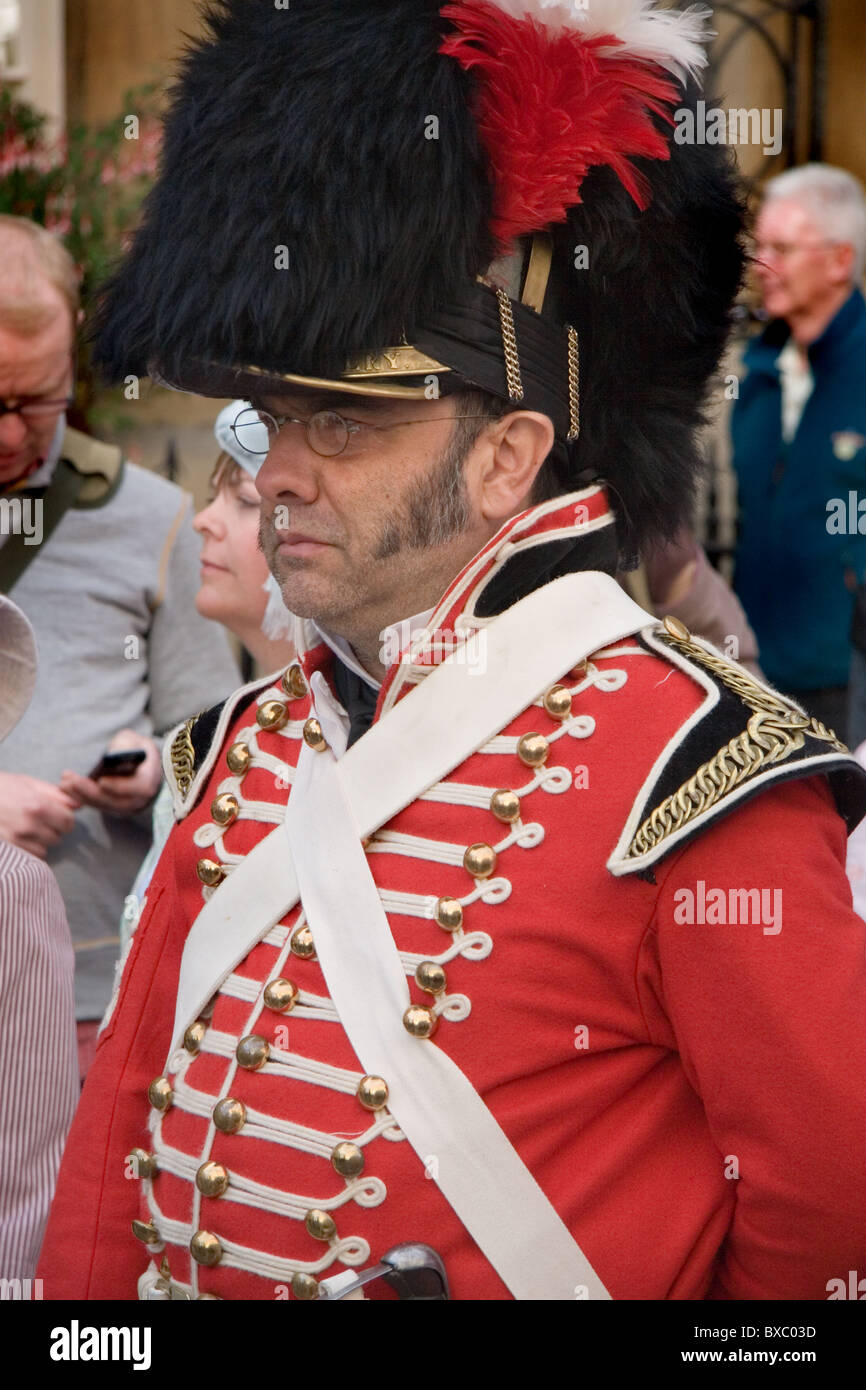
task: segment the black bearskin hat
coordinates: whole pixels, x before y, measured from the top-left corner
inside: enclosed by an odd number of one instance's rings
[[[186,55],[165,125],[161,171],[128,255],[105,290],[97,317],[96,359],[111,380],[134,373],[214,396],[273,394],[304,381],[346,391],[414,397],[478,387],[552,418],[557,435],[553,463],[562,492],[598,476],[611,485],[624,550],[674,532],[689,513],[698,471],[694,439],[702,401],[728,332],[730,306],[740,280],[742,211],[728,150],[674,140],[674,110],[695,103],[708,11],[662,9],[651,0],[346,0],[213,0],[206,13],[207,33]]]

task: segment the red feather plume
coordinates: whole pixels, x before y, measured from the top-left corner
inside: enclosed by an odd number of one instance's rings
[[[611,166],[639,208],[644,209],[649,201],[646,181],[630,162],[633,156],[669,159],[668,142],[653,123],[652,114],[671,120],[669,109],[679,96],[676,85],[653,63],[612,55],[609,49],[620,42],[612,35],[585,36],[577,30],[548,31],[532,17],[515,19],[484,0],[465,0],[445,5],[441,12],[457,29],[443,41],[440,50],[478,77],[477,124],[489,160],[495,189],[492,231],[503,250],[517,237],[565,220],[568,209],[580,202],[581,183],[590,166]]]

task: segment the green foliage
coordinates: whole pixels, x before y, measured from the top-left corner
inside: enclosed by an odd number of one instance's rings
[[[49,138],[47,118],[28,104],[17,99],[9,88],[0,87],[0,210],[31,218],[61,236],[82,271],[84,297],[99,284],[122,249],[156,171],[160,135],[154,86],[146,86],[126,94],[123,114],[100,126],[71,125],[56,139]],[[128,138],[137,124],[136,138]]]
[[[48,118],[0,83],[0,212],[31,218],[61,237],[81,271],[83,302],[87,305],[123,250],[156,172],[161,134],[156,85],[147,85],[125,94],[123,114],[99,126],[70,125],[57,136],[51,135]],[[80,394],[85,408],[93,399],[86,351],[80,354]]]

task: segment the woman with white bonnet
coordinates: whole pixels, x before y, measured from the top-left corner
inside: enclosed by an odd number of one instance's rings
[[[291,644],[292,616],[286,609],[258,543],[259,509],[261,500],[255,486],[256,476],[270,445],[264,424],[244,424],[244,437],[252,448],[243,447],[232,428],[241,411],[251,412],[248,403],[236,399],[218,414],[214,432],[221,451],[210,480],[211,500],[192,523],[202,537],[201,586],[195,600],[198,612],[226,626],[251,654],[263,676],[288,664],[295,655]]]
[[[29,852],[0,839],[0,1093],[4,1097],[0,1121],[0,1279],[27,1280],[33,1277],[65,1140],[78,1099],[79,1087],[73,987],[74,955],[64,906],[54,875],[45,863]],[[0,594],[0,742],[18,722],[30,703],[36,677],[37,659],[34,633],[23,613],[7,598]]]
[[[232,428],[240,411],[250,411],[249,403],[237,399],[222,409],[215,423],[214,432],[220,451],[210,479],[210,499],[192,523],[202,538],[201,584],[194,603],[201,615],[223,624],[246,647],[262,676],[285,668],[294,659],[295,649],[291,639],[294,617],[285,607],[258,543],[260,497],[255,487],[255,478],[268,450],[268,433],[262,424],[259,437],[248,429],[244,432],[257,453],[243,447]],[[121,925],[122,959],[139,915],[146,888],[173,822],[170,794],[164,785],[153,807],[153,844],[127,898]]]

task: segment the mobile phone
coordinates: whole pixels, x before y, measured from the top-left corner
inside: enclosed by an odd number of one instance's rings
[[[104,776],[131,776],[146,757],[146,749],[123,749],[115,751],[105,752],[95,766],[87,775],[95,781]]]

